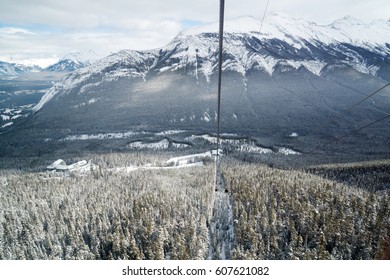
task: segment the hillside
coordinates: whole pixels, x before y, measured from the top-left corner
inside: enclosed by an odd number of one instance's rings
[[[217,207],[212,208],[213,202],[220,193],[214,190],[213,164],[185,169],[165,169],[145,170],[123,169],[124,166],[158,164],[167,160],[171,154],[141,153],[124,154],[90,155],[91,160],[99,166],[88,175],[42,172],[0,171],[0,259],[210,259],[210,246],[218,246],[211,242],[210,228],[215,222]],[[225,157],[222,168],[232,205],[234,238],[230,253],[231,259],[370,259],[385,258],[389,251],[390,203],[389,196],[383,193],[376,193],[340,183],[303,172],[279,170],[260,165],[245,165]]]
[[[388,22],[381,21],[365,24],[349,17],[339,20],[328,26],[323,26],[282,14],[272,14],[265,20],[263,30],[259,32],[260,21],[249,17],[245,17],[227,21],[224,39],[221,127],[224,132],[237,134],[242,137],[254,137],[265,146],[287,146],[300,151],[313,149],[320,142],[333,139],[385,116],[390,104],[388,87],[351,110],[345,111],[366,96],[387,84],[389,80],[389,49],[390,28]],[[143,51],[125,50],[111,55],[74,72],[52,87],[34,108],[35,113],[24,124],[10,130],[6,137],[19,148],[28,145],[19,134],[27,134],[38,143],[49,138],[56,141],[70,135],[136,132],[159,132],[167,130],[187,130],[197,134],[208,133],[215,130],[216,102],[216,71],[218,38],[215,25],[208,25],[187,30],[180,33],[166,46],[158,49]],[[389,118],[362,131],[341,146],[325,147],[320,151],[353,154],[362,154],[382,156],[389,153]],[[36,146],[42,153],[46,147]],[[296,133],[299,137],[288,137]]]

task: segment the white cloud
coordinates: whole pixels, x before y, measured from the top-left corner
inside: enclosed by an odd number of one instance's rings
[[[276,1],[275,1],[270,1],[269,9],[273,10],[284,11],[309,20],[322,24],[328,24],[347,15],[350,15],[368,23],[376,19],[389,19],[390,15],[390,6],[388,0],[374,0],[370,1],[362,0],[329,0],[325,1],[313,0]]]
[[[218,21],[219,1],[201,0],[194,1],[172,0],[144,0],[140,1],[132,0],[68,0],[64,1],[46,0],[2,0],[0,12],[0,54],[4,57],[42,59],[46,57],[59,57],[69,52],[93,49],[98,52],[107,54],[122,49],[149,49],[163,46],[173,39],[176,34],[193,22],[204,23]],[[390,14],[390,6],[387,0],[324,0],[270,0],[269,11],[281,11],[322,24],[329,24],[333,21],[346,15],[351,15],[366,22],[379,18],[388,19]],[[267,0],[228,0],[225,5],[225,18],[232,18],[245,15],[250,15],[258,18],[262,17]]]
[[[9,27],[2,27],[4,28],[0,28],[0,36],[5,36],[21,34],[24,35],[35,35],[37,34],[26,29],[21,28]]]
[[[121,27],[125,29],[137,27],[145,28],[145,23],[148,28],[156,28],[156,26],[148,26],[148,22],[167,20],[178,22],[186,19],[207,22],[218,20],[218,10],[219,1],[201,0],[194,1],[172,0],[144,0],[140,1],[132,0],[69,0],[65,1],[43,0],[2,0],[0,18],[10,24],[38,24],[72,28]],[[270,0],[269,10],[284,11],[302,17],[314,19],[318,22],[329,23],[334,20],[348,14],[359,17],[360,19],[369,21],[375,18],[389,19],[390,13],[390,6],[387,0],[330,0],[326,1],[312,0]],[[267,0],[232,0],[227,2],[225,11],[228,18],[244,15],[251,15],[258,18],[262,17]],[[141,25],[121,24],[124,22],[137,23]]]

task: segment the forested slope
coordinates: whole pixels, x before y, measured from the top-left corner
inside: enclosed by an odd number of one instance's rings
[[[130,160],[144,164],[161,159],[158,155],[123,154],[104,156],[94,156],[94,161],[100,166],[87,175],[65,174],[42,172],[29,172],[6,170],[0,171],[0,259],[206,259],[209,255],[210,226],[213,209],[213,201],[215,197],[213,163],[202,167],[165,170],[141,170],[129,172],[118,167]],[[223,174],[233,207],[234,240],[230,257],[234,259],[365,259],[388,258],[390,245],[390,198],[386,192],[372,192],[303,172],[280,170],[257,164],[249,165],[225,159],[222,165]]]
[[[230,166],[226,168],[225,177],[232,190],[235,216],[237,220],[235,258],[252,259],[373,259],[379,257],[380,247],[384,244],[390,220],[390,198],[384,194],[377,194],[321,178],[322,177],[295,171],[284,171],[261,166],[248,166],[234,167]]]
[[[98,174],[81,177],[66,177],[56,178],[54,174],[49,177],[38,174],[13,174],[0,176],[0,259],[174,259],[205,259],[208,252],[208,231],[206,224],[210,210],[211,172],[202,168],[190,170],[170,171],[159,172],[139,171],[126,174],[114,173]]]

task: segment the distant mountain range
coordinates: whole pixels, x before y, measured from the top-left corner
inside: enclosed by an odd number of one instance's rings
[[[71,72],[89,65],[101,58],[95,51],[91,50],[88,50],[90,51],[84,53],[78,52],[74,52],[67,55],[62,58],[56,63],[45,68],[46,71],[61,72]]]
[[[335,137],[379,118],[390,108],[389,87],[349,112],[343,112],[347,108],[390,81],[390,22],[380,21],[366,24],[347,16],[326,27],[281,13],[275,13],[267,16],[260,31],[261,21],[251,17],[243,17],[225,22],[223,62],[222,123],[223,131],[258,137],[267,144],[284,143],[301,150],[321,139]],[[123,50],[76,70],[52,87],[34,108],[35,113],[23,128],[32,127],[36,130],[56,132],[60,138],[70,134],[116,131],[121,132],[131,129],[181,129],[199,132],[214,131],[216,114],[216,84],[218,53],[218,23],[184,30],[165,47],[146,51]],[[389,147],[390,125],[389,121],[363,131],[358,137],[362,139],[373,139]],[[54,69],[67,69],[67,63]],[[288,137],[295,133],[300,137]]]
[[[90,50],[87,52],[74,52],[70,53],[63,57],[57,62],[45,68],[40,67],[36,65],[27,65],[15,63],[0,61],[0,77],[15,77],[31,73],[44,72],[71,72],[89,65],[103,57],[99,55],[94,51]]]
[[[43,69],[38,66],[27,66],[22,64],[12,63],[11,63],[0,61],[0,77],[5,76],[17,76],[33,72],[38,72],[42,70]]]

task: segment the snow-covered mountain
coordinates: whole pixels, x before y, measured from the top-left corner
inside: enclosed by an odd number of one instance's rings
[[[390,54],[390,22],[382,21],[376,21],[370,24],[365,24],[349,16],[336,21],[330,25],[324,26],[301,19],[297,19],[282,13],[273,13],[266,19],[260,31],[260,21],[251,17],[242,17],[226,22],[225,30],[226,34],[225,52],[233,58],[224,67],[243,73],[254,68],[262,69],[271,76],[277,65],[287,65],[296,69],[302,66],[314,74],[320,75],[325,66],[337,63],[347,65],[362,73],[380,76],[382,71],[389,66],[388,58]],[[211,34],[215,34],[218,30],[218,23],[190,29],[183,32],[173,41],[174,45],[183,41],[189,47],[187,56],[195,55],[209,59],[210,51],[216,49],[216,40],[213,40]],[[203,73],[209,73],[207,65]]]
[[[277,141],[292,142],[290,134],[307,135],[312,141],[317,137],[339,134],[381,117],[390,105],[390,100],[386,96],[390,91],[389,87],[345,116],[333,120],[346,109],[367,94],[381,87],[390,80],[390,22],[380,20],[367,25],[349,16],[325,26],[279,13],[268,15],[260,31],[261,21],[251,17],[243,17],[225,22],[223,65],[222,129],[227,132],[236,132],[270,138],[269,143]],[[180,33],[165,47],[146,51],[123,50],[73,72],[51,88],[34,108],[36,112],[30,124],[45,130],[67,131],[73,133],[127,131],[131,128],[166,129],[188,129],[204,132],[215,128],[216,106],[216,84],[218,53],[218,23],[187,29]],[[383,129],[375,131],[378,141],[389,141],[384,135],[390,135],[389,126]],[[324,127],[322,123],[330,123],[333,125]]]
[[[28,66],[20,64],[1,61],[0,62],[0,76],[9,76],[13,77],[18,76],[23,74],[27,74],[33,72],[38,72],[42,70],[39,66]]]
[[[0,61],[0,77],[15,77],[20,76],[26,74],[40,72],[44,71],[57,72],[70,72],[84,67],[90,65],[103,57],[103,55],[97,54],[94,50],[90,50],[86,52],[73,52],[66,55],[60,59],[55,63],[45,68],[42,68],[38,66],[33,64],[27,60],[21,63],[17,63],[11,62]]]
[[[301,19],[297,19],[282,13],[273,13],[267,17],[260,32],[261,21],[252,17],[243,17],[225,22],[224,70],[237,72],[244,77],[252,70],[259,70],[272,76],[275,71],[282,68],[286,70],[297,70],[301,67],[318,76],[323,75],[323,70],[332,67],[349,67],[360,73],[374,76],[390,81],[390,22],[379,20],[369,24],[365,24],[351,17],[346,17],[336,21],[330,25],[324,26]],[[75,87],[80,83],[85,83],[91,76],[102,75],[101,82],[108,81],[122,77],[145,77],[149,74],[153,73],[157,74],[182,70],[198,79],[202,77],[209,81],[211,75],[215,74],[217,59],[218,37],[218,23],[188,29],[182,32],[169,44],[163,48],[149,51],[135,51],[125,50],[110,56],[90,66],[80,70],[64,81],[63,87]],[[77,62],[82,60],[68,59]],[[36,108],[42,108],[42,103]]]
[[[98,55],[95,51],[91,50],[87,51],[89,52],[73,52],[68,54],[63,57],[56,63],[45,68],[46,71],[61,72],[70,72],[84,67],[90,65],[94,62],[101,58],[103,56]]]

